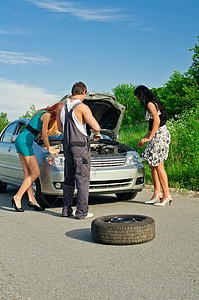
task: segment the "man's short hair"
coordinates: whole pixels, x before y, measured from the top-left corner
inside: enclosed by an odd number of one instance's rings
[[[79,95],[84,93],[85,91],[87,94],[87,89],[86,85],[82,82],[78,82],[74,84],[72,88],[72,92],[71,90],[73,96],[75,95]]]

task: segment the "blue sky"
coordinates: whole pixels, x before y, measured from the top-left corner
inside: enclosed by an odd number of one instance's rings
[[[199,34],[199,0],[169,0],[163,1],[159,0],[105,0],[97,1],[91,0],[71,1],[59,0],[7,0],[1,1],[0,16],[0,83],[1,105],[0,112],[6,112],[10,121],[24,114],[28,109],[31,103],[35,104],[38,109],[58,100],[70,91],[73,84],[78,81],[84,81],[89,91],[104,92],[112,92],[113,88],[122,83],[131,83],[135,85],[144,84],[150,88],[163,86],[175,69],[184,73],[191,64],[192,53],[188,49],[193,47]]]

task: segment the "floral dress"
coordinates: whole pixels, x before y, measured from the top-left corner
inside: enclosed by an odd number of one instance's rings
[[[148,161],[149,165],[152,166],[158,166],[161,162],[166,160],[168,156],[169,151],[169,147],[171,139],[171,137],[166,125],[162,125],[164,126],[159,127],[157,131],[151,141],[147,143],[146,149],[145,150],[142,154],[142,159]],[[148,123],[152,119],[153,119],[152,115],[149,110],[146,110],[145,119]],[[160,118],[161,120],[161,112],[158,107],[156,102],[155,104]]]

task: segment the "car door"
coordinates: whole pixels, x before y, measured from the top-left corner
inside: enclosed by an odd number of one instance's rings
[[[23,171],[22,166],[17,153],[16,150],[14,142],[16,137],[26,125],[24,122],[23,122],[17,121],[19,122],[15,122],[11,123],[6,127],[1,136],[0,143],[0,179],[5,182],[20,185],[23,179]]]

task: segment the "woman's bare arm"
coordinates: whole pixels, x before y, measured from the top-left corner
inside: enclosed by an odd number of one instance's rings
[[[63,125],[60,118],[62,109],[63,107],[63,103],[58,107],[57,114],[57,123],[58,129],[62,134],[63,132]]]
[[[153,126],[150,134],[148,138],[151,140],[157,131],[159,127],[160,123],[160,118],[157,111],[156,106],[151,102],[148,103],[148,108],[152,115],[153,119]]]
[[[143,138],[138,142],[137,146],[139,147],[143,147],[143,145],[147,142],[151,141],[151,140],[157,131],[159,127],[160,123],[160,118],[157,111],[156,106],[151,102],[148,103],[148,108],[152,115],[153,119],[153,126],[151,132],[149,130],[147,133],[144,138]]]
[[[45,145],[47,149],[50,154],[57,154],[61,151],[58,149],[54,149],[52,150],[49,143],[48,134],[48,126],[50,119],[50,115],[51,117],[50,113],[46,113],[42,115],[41,119],[43,123],[42,128],[42,138]]]

